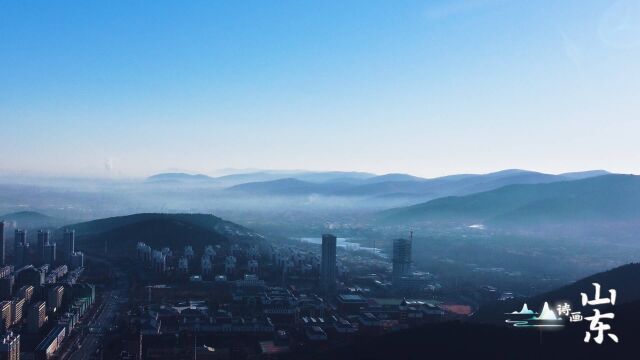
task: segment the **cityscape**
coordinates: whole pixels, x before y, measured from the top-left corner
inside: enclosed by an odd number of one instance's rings
[[[228,246],[208,245],[199,249],[187,244],[181,249],[155,248],[139,241],[126,258],[115,258],[108,252],[92,254],[85,265],[85,253],[76,250],[74,229],[65,229],[57,242],[49,230],[37,230],[37,243],[30,245],[25,229],[15,229],[13,247],[3,235],[0,239],[4,267],[1,272],[3,340],[0,350],[2,358],[81,359],[99,355],[103,358],[138,359],[217,358],[234,357],[270,357],[289,353],[308,354],[352,341],[357,338],[378,336],[384,333],[457,318],[470,313],[464,305],[443,304],[438,295],[439,285],[431,274],[411,271],[411,237],[393,240],[393,253],[388,257],[375,253],[357,253],[352,250],[338,249],[336,235],[322,234],[320,247],[312,247],[306,242],[277,246],[257,236],[252,242]],[[95,267],[108,277],[97,276]],[[385,269],[384,273],[374,273],[378,269]],[[5,222],[0,222],[4,234]]]

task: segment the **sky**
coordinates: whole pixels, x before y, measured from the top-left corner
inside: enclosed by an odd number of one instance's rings
[[[640,1],[541,0],[537,1],[482,0],[418,1],[114,1],[0,1],[0,172],[62,176],[139,177],[166,171],[210,173],[222,168],[337,170],[383,173],[401,172],[430,177],[458,173],[483,173],[512,167],[555,173],[599,168],[621,173],[640,173]]]

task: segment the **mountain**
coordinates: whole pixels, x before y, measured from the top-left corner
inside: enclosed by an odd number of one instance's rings
[[[7,214],[0,216],[0,220],[10,223],[12,227],[26,229],[46,228],[59,227],[64,223],[64,220],[56,218],[34,211],[21,211]]]
[[[312,171],[271,171],[267,170],[214,177],[200,174],[170,173],[159,174],[149,177],[146,182],[150,184],[168,186],[174,191],[189,190],[195,187],[202,187],[210,191],[220,191],[224,193],[260,196],[299,196],[322,195],[334,197],[359,197],[363,206],[385,207],[409,205],[447,196],[459,196],[496,189],[506,185],[517,184],[535,184],[556,182],[589,177],[601,174],[601,170],[554,175],[518,169],[509,169],[486,174],[459,174],[428,179],[400,173],[394,173],[376,176],[372,173],[335,171],[316,172]]]
[[[134,250],[137,242],[142,241],[154,248],[159,248],[167,246],[173,249],[180,249],[187,245],[201,248],[208,244],[219,245],[234,243],[258,243],[264,240],[264,237],[244,227],[222,219],[210,214],[176,214],[145,213],[125,216],[108,218],[65,226],[60,230],[72,229],[76,231],[77,242],[80,249],[89,250],[101,249],[107,240],[109,248],[113,251],[126,253]]]
[[[623,222],[640,220],[640,176],[628,175],[605,175],[586,179],[538,184],[509,185],[497,189],[464,196],[450,196],[411,206],[392,209],[380,213],[380,220],[392,222],[452,221],[462,223],[477,223],[512,224],[517,222],[540,223],[552,223],[556,224],[578,222],[601,221]]]
[[[392,181],[390,182],[409,181],[423,181],[427,179],[406,174],[398,173],[393,173],[367,178],[362,182],[370,184],[374,183],[387,182]]]
[[[297,195],[301,196],[313,194],[324,194],[329,195],[341,188],[349,187],[350,185],[346,183],[316,183],[300,180],[293,178],[287,178],[270,181],[246,183],[234,186],[227,189],[227,191],[256,195],[273,195],[292,196]]]
[[[161,174],[152,175],[146,179],[147,182],[158,183],[164,183],[187,182],[207,182],[212,181],[215,179],[203,174],[172,173],[159,173]]]
[[[569,179],[575,179],[573,180],[581,179],[598,176],[612,174],[605,170],[592,170],[590,171],[574,172],[570,172],[561,174],[559,175]]]
[[[375,175],[370,173],[358,172],[327,171],[323,172],[303,171],[273,171],[266,170],[260,171],[241,173],[237,173],[216,177],[212,177],[201,174],[171,173],[163,173],[154,175],[147,178],[145,182],[152,183],[204,183],[215,184],[223,186],[233,186],[241,184],[257,182],[264,182],[294,178],[298,180],[317,183],[330,182],[342,182],[359,181],[370,178],[375,177]]]
[[[496,188],[510,183],[535,183],[557,181],[565,179],[555,175],[551,175],[521,170],[509,170],[495,173],[479,175],[455,175],[431,179],[427,179],[404,174],[388,174],[379,176],[363,177],[367,174],[358,173],[354,176],[346,177],[344,173],[302,174],[294,174],[290,177],[265,181],[259,181],[244,183],[230,187],[228,190],[260,195],[303,195],[320,194],[336,196],[349,196],[368,197],[372,196],[405,197],[412,194],[424,197],[435,198],[455,194],[463,194]],[[340,175],[332,178],[333,174]]]

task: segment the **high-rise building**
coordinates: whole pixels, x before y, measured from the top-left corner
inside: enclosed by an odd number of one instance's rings
[[[25,299],[23,298],[18,298],[13,300],[12,300],[11,304],[12,324],[15,325],[21,322],[23,317],[23,310],[25,303]]]
[[[0,302],[0,311],[1,325],[2,325],[4,329],[8,329],[12,324],[12,316],[11,309],[12,311],[11,301],[4,301]]]
[[[0,221],[0,265],[5,265],[5,246],[4,227],[5,223],[2,221]]]
[[[394,286],[400,286],[401,284],[402,278],[407,276],[410,274],[411,266],[411,261],[412,241],[409,239],[397,239],[393,241],[392,274],[392,280]]]
[[[27,240],[27,231],[23,229],[16,229],[14,233],[14,246],[22,245],[26,245],[28,243]]]
[[[75,252],[75,231],[73,230],[66,230],[64,234],[64,252],[65,260],[66,260],[69,265],[71,261],[71,258]]]
[[[66,333],[66,328],[61,326],[55,326],[44,338],[35,348],[34,353],[35,359],[48,359],[52,358],[57,350],[58,350],[67,334]]]
[[[0,359],[7,360],[20,360],[20,335],[9,331],[0,335]]]
[[[27,234],[26,230],[16,229],[14,235],[14,264],[16,268],[22,267],[27,263],[27,259],[28,249],[29,245],[27,239]]]
[[[73,252],[75,253],[71,256],[70,265],[71,269],[74,270],[80,268],[84,266],[84,254],[81,252]]]
[[[15,278],[13,274],[8,274],[0,279],[0,299],[7,300],[13,297],[13,290],[15,282]]]
[[[46,311],[46,303],[43,301],[41,301],[36,303],[30,307],[27,319],[28,328],[29,332],[34,333],[39,332],[40,328],[45,324],[47,320]]]
[[[320,275],[320,283],[322,290],[326,293],[330,293],[335,289],[336,275],[336,248],[337,240],[336,236],[329,234],[322,234],[322,253]]]
[[[39,230],[37,236],[37,256],[39,257],[40,261],[45,262],[45,246],[49,244],[49,231],[47,230]]]
[[[0,267],[0,278],[6,277],[7,276],[13,273],[14,267],[12,266],[4,266]]]
[[[56,263],[56,243],[50,243],[45,245],[43,262],[52,266]]]
[[[34,287],[30,285],[25,285],[20,288],[17,293],[17,297],[25,299],[25,303],[30,303],[34,293]]]
[[[52,312],[60,311],[64,294],[64,290],[63,286],[53,286],[48,288],[47,295],[47,311]]]

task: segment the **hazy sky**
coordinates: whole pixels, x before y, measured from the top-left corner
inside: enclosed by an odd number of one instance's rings
[[[465,172],[484,172],[513,167],[552,172],[604,168],[610,171],[640,173],[640,1],[486,1],[156,1],[148,1],[0,1],[0,171],[63,175],[140,176],[171,169],[208,173],[224,167],[402,172],[428,176]]]

